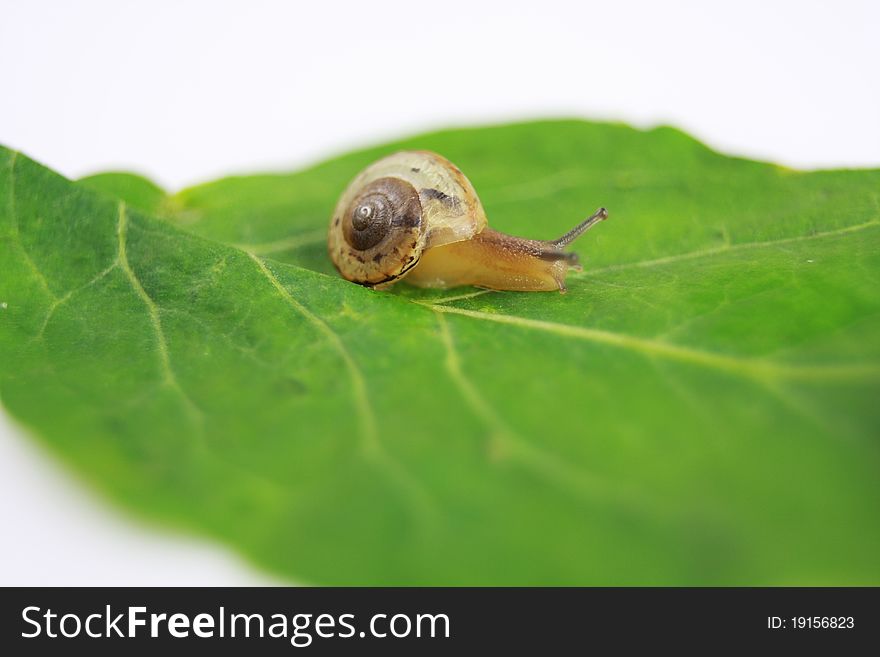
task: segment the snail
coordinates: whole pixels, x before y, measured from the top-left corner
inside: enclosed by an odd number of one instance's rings
[[[607,218],[607,211],[602,208],[556,240],[546,241],[514,237],[489,228],[485,212],[471,183],[457,167],[442,156],[426,151],[402,151],[378,160],[357,175],[340,197],[331,219],[328,242],[329,253],[335,267],[345,279],[372,288],[385,287],[405,277],[408,282],[421,287],[446,288],[469,285],[498,290],[533,291],[566,290],[565,279],[569,268],[579,268],[578,255],[562,250],[594,225]]]

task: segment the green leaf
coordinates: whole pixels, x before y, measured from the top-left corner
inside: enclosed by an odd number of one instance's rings
[[[341,157],[296,174],[229,178],[168,196],[121,174],[73,184],[22,156],[0,150],[0,388],[6,408],[96,486],[141,515],[221,539],[270,570],[298,582],[329,584],[655,584],[659,585],[880,584],[880,443],[880,170],[801,172],[717,154],[677,130],[575,122],[548,122],[437,133]],[[325,254],[325,227],[337,196],[360,167],[395,149],[416,147],[439,151],[461,166],[478,189],[494,228],[529,237],[552,238],[602,204],[612,217],[576,244],[587,267],[569,278],[569,293],[500,293],[465,289],[426,292],[402,284],[385,293],[364,289],[337,278]]]

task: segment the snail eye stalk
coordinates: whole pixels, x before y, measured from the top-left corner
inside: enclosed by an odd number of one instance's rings
[[[588,230],[596,224],[608,218],[608,211],[604,208],[599,208],[594,214],[587,218],[572,229],[559,238],[551,242],[555,246],[559,248],[569,245]]]

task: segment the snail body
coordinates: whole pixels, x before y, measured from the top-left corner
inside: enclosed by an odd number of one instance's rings
[[[441,156],[427,151],[402,151],[378,160],[357,175],[339,199],[330,223],[328,250],[335,267],[346,280],[370,287],[385,287],[403,278],[417,286],[439,288],[472,285],[491,289],[524,291],[565,290],[565,277],[570,268],[579,266],[577,255],[562,249],[593,225],[607,217],[607,211],[601,209],[561,237],[554,241],[532,240],[511,236],[489,228],[485,213],[473,186],[456,166]]]

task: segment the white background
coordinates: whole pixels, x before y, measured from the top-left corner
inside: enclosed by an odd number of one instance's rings
[[[1,0],[0,8],[0,140],[72,178],[113,167],[143,172],[172,190],[228,173],[293,168],[348,149],[428,129],[533,117],[572,116],[624,120],[642,127],[671,122],[720,150],[805,168],[880,165],[880,2],[614,2],[459,2],[451,0],[341,3],[327,2],[16,2]],[[0,584],[254,584],[273,582],[224,548],[140,524],[98,496],[58,464],[6,416],[0,412]]]

